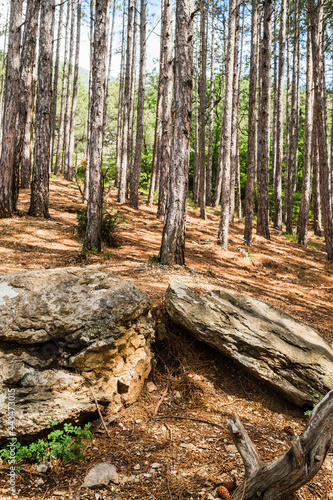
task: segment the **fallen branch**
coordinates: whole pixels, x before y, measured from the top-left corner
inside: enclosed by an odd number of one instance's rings
[[[96,398],[92,387],[90,386],[91,391],[97,408],[101,421],[108,437],[111,439],[111,435],[110,435],[105,423],[102,415]]]
[[[155,408],[154,413],[153,412],[154,418],[157,414],[158,410],[166,395],[168,391],[169,387],[169,383],[168,383],[160,399]]]
[[[225,426],[209,421],[203,420],[204,419],[199,419],[188,417],[179,416],[171,415],[159,415],[161,416],[156,416],[155,415],[154,420],[165,419],[169,419],[167,418],[174,419],[189,420],[191,421],[208,424],[209,425],[215,426],[222,429],[225,429]]]
[[[333,432],[333,390],[331,390],[313,410],[303,434],[294,437],[291,446],[287,453],[277,460],[263,467],[260,458],[256,449],[236,415],[231,419],[227,419],[227,425],[231,433],[234,442],[244,462],[246,482],[241,484],[234,493],[232,500],[256,500],[260,499],[269,500],[286,500],[293,497],[294,493],[302,486],[310,481],[320,469],[331,445]]]

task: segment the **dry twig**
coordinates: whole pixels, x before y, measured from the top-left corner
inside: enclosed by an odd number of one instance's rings
[[[154,418],[155,420],[171,418],[171,419],[175,419],[188,420],[196,422],[203,423],[210,425],[215,426],[224,430],[225,428],[225,426],[209,421],[202,419],[198,419],[189,417],[185,417],[172,415],[162,415],[160,416],[155,416]]]
[[[91,391],[97,408],[101,421],[108,437],[111,439],[111,437],[105,423],[100,410],[98,403],[96,398],[92,387],[90,386]]]
[[[158,410],[166,395],[168,391],[169,387],[169,382],[168,382],[166,387],[158,403],[155,408],[154,413],[153,412],[154,418],[157,414]]]

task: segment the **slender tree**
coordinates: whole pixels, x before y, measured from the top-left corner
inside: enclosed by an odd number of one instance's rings
[[[130,204],[137,209],[139,208],[139,193],[138,193],[141,169],[142,153],[144,133],[144,109],[145,87],[146,63],[146,0],[141,0],[140,9],[140,58],[139,81],[138,95],[137,114],[137,123],[136,136],[135,155],[132,176],[130,190]]]
[[[257,111],[257,86],[258,64],[258,39],[259,7],[258,0],[252,0],[251,40],[250,72],[249,93],[248,135],[247,175],[245,205],[245,221],[244,238],[245,242],[249,247],[252,245],[253,233],[254,194],[254,184],[256,160],[256,133]]]
[[[313,109],[313,82],[311,35],[310,20],[308,16],[307,43],[307,54],[306,77],[306,94],[304,143],[303,166],[302,196],[298,222],[298,242],[300,245],[307,246],[308,234],[308,225],[311,194],[311,188],[312,166],[311,160],[312,146]]]
[[[55,175],[59,173],[61,168],[61,154],[63,142],[64,128],[65,103],[66,93],[66,84],[68,72],[68,43],[70,28],[70,14],[71,0],[68,0],[67,6],[66,21],[65,47],[62,77],[61,103],[60,108],[59,124],[57,142],[56,162],[54,170]]]
[[[127,191],[127,180],[129,159],[128,156],[128,140],[130,112],[131,75],[132,50],[133,26],[133,0],[128,0],[128,18],[127,35],[126,58],[125,74],[124,93],[123,116],[122,138],[121,157],[121,161],[119,178],[118,201],[125,204]]]
[[[122,142],[123,109],[124,89],[124,71],[125,49],[125,5],[123,11],[122,35],[121,50],[121,61],[119,77],[119,83],[118,106],[117,128],[116,149],[116,159],[115,182],[115,186],[118,187],[119,185],[119,175],[121,162]]]
[[[49,218],[49,174],[51,133],[50,124],[50,117],[52,98],[52,91],[53,33],[55,4],[55,0],[43,0],[41,7],[39,47],[38,70],[37,96],[36,103],[36,122],[34,152],[34,159],[31,189],[31,196],[29,212],[29,216]]]
[[[230,214],[230,179],[231,147],[232,123],[233,80],[233,75],[235,60],[235,50],[236,28],[237,14],[239,6],[240,0],[229,0],[229,21],[228,42],[226,68],[225,83],[225,90],[223,112],[223,117],[220,142],[222,150],[221,159],[223,167],[222,170],[222,187],[223,189],[221,203],[221,214],[218,235],[218,244],[227,247],[228,243],[228,238]]]
[[[165,0],[164,7],[161,30],[162,31],[161,42],[163,45],[163,73],[159,76],[163,79],[162,88],[161,135],[159,166],[159,195],[157,217],[164,217],[170,171],[172,131],[171,111],[172,101],[172,82],[173,78],[172,57],[173,42],[172,29],[172,0]]]
[[[26,10],[26,18],[23,37],[20,71],[20,81],[19,100],[15,146],[14,169],[15,186],[14,189],[14,210],[16,210],[16,205],[18,197],[19,187],[19,171],[22,155],[22,151],[26,133],[30,134],[30,123],[28,128],[26,128],[33,110],[34,104],[34,85],[35,83],[34,72],[36,56],[36,43],[38,27],[38,20],[40,3],[39,0],[28,0]],[[30,187],[30,167],[29,171],[22,174],[23,183],[23,187]]]
[[[22,8],[23,0],[11,0],[7,59],[4,103],[3,126],[2,143],[0,165],[0,218],[4,218],[11,217],[15,206],[14,171],[15,148],[16,134],[16,121],[18,110],[19,82],[20,72],[20,46],[21,38]]]
[[[199,110],[199,173],[198,177],[199,183],[199,197],[198,199],[200,207],[200,217],[205,220],[206,218],[206,139],[206,77],[207,55],[207,39],[206,26],[207,22],[208,8],[206,0],[200,0],[200,69],[199,92],[200,105]]]
[[[258,196],[258,205],[257,234],[268,239],[270,238],[269,227],[269,174],[270,152],[270,101],[271,79],[271,56],[272,8],[272,0],[265,0],[264,8],[263,31],[263,35],[260,52],[262,72],[260,82],[260,91],[258,121],[258,187],[259,191]]]
[[[215,25],[214,27],[215,19],[215,0],[212,0],[211,29],[211,37],[210,72],[210,83],[209,106],[209,114],[208,137],[207,167],[206,188],[206,204],[211,206],[212,202],[212,175],[213,153],[213,140],[214,118],[214,92],[215,84],[214,75],[215,53]]]
[[[87,208],[87,225],[84,243],[84,247],[90,250],[96,249],[97,251],[101,251],[102,197],[103,199],[102,186],[102,162],[103,140],[104,98],[106,71],[107,45],[107,28],[108,24],[107,20],[109,12],[109,0],[96,0],[94,31],[93,61],[92,82],[91,119],[91,127],[89,148],[90,162],[89,191],[89,198]]]
[[[280,23],[279,48],[279,53],[277,95],[277,101],[276,118],[277,122],[276,129],[276,156],[274,182],[274,211],[273,224],[275,229],[281,231],[282,229],[282,175],[283,153],[283,138],[284,90],[285,66],[286,25],[286,0],[281,0]]]
[[[176,11],[175,56],[175,63],[174,68],[175,72],[174,85],[173,116],[174,122],[168,196],[163,228],[162,240],[159,255],[159,260],[171,264],[185,265],[186,200],[187,201],[191,121],[192,99],[193,64],[193,32],[194,0],[177,0]]]
[[[52,100],[51,125],[51,140],[50,171],[52,170],[53,164],[53,157],[55,137],[56,113],[57,108],[58,88],[59,75],[60,57],[60,52],[62,33],[63,21],[64,3],[63,0],[60,4],[58,26],[56,45],[56,53],[55,62],[53,83]]]
[[[109,95],[109,90],[111,75],[112,60],[113,50],[114,25],[115,24],[116,0],[113,0],[112,15],[112,20],[110,38],[109,54],[107,75],[105,89],[104,115],[103,136],[105,136],[105,131],[107,116],[108,101]]]

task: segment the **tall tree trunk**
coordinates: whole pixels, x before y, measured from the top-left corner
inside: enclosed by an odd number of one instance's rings
[[[33,136],[34,130],[33,123],[35,107],[35,101],[36,78],[34,73],[32,93],[31,100],[32,106],[28,115],[25,130],[22,149],[21,160],[21,189],[29,188],[30,186],[32,166],[32,158]]]
[[[9,12],[10,8],[7,12],[6,23],[4,33],[4,47],[2,55],[2,70],[0,86],[0,156],[1,152],[3,133],[3,129],[4,109],[4,86],[5,72],[7,57],[7,50],[8,52],[7,42],[9,27],[9,18],[8,20]]]
[[[171,108],[172,106],[172,83],[173,78],[172,57],[173,40],[172,31],[172,0],[165,0],[161,31],[161,42],[163,45],[163,75],[162,106],[161,119],[162,123],[161,132],[160,155],[159,162],[159,195],[157,216],[162,218],[165,214],[165,209],[170,171],[171,156],[172,126]]]
[[[269,223],[269,174],[270,152],[270,100],[271,78],[271,31],[272,25],[271,21],[272,11],[272,0],[266,0],[264,6],[264,18],[263,35],[261,48],[262,68],[258,121],[258,205],[257,234],[270,240]]]
[[[68,171],[67,173],[69,181],[73,176],[73,160],[75,145],[75,122],[76,118],[77,98],[78,87],[79,65],[80,42],[81,26],[81,0],[77,0],[77,18],[76,41],[75,57],[74,70],[73,89],[71,109],[70,120],[70,128],[69,126],[70,138],[68,156]]]
[[[89,194],[89,188],[90,180],[89,182],[90,162],[90,148],[89,150],[91,127],[91,113],[92,91],[92,79],[93,57],[93,48],[94,26],[94,12],[95,2],[94,0],[90,0],[90,61],[89,84],[89,100],[88,109],[87,132],[87,138],[86,167],[84,187],[84,199],[88,204]]]
[[[240,220],[242,217],[242,211],[241,188],[241,176],[240,167],[239,144],[239,107],[241,86],[242,76],[243,48],[244,43],[245,21],[245,5],[243,2],[242,21],[242,28],[241,39],[239,71],[238,74],[238,83],[237,106],[236,110],[237,114],[236,144],[236,160],[235,158],[236,166],[236,182],[237,196],[236,200],[237,206],[237,216]]]
[[[146,63],[146,0],[141,0],[140,13],[140,57],[139,80],[137,114],[136,145],[135,143],[135,155],[132,176],[130,190],[130,204],[137,209],[139,208],[139,192],[138,194],[141,169],[142,153],[144,133],[144,109],[145,87]]]
[[[248,137],[247,160],[247,177],[245,203],[245,221],[244,238],[245,242],[249,247],[252,245],[253,231],[254,195],[254,185],[256,158],[256,133],[257,111],[257,97],[258,63],[258,40],[259,8],[258,0],[252,0],[251,40],[250,72],[249,93]]]
[[[63,142],[64,130],[65,99],[66,97],[66,84],[68,72],[68,43],[70,27],[70,7],[71,5],[70,0],[68,0],[67,8],[66,21],[65,47],[63,68],[62,83],[61,100],[59,121],[59,125],[57,143],[56,162],[54,170],[55,175],[59,173],[61,168],[61,155]]]
[[[60,5],[58,25],[57,41],[56,50],[56,54],[54,72],[53,85],[52,100],[51,123],[51,144],[50,167],[50,173],[53,167],[53,157],[55,137],[56,112],[57,110],[58,85],[59,77],[59,70],[60,50],[62,35],[63,14],[64,8],[64,2],[61,2]]]
[[[121,159],[118,195],[118,202],[125,203],[127,190],[127,179],[129,158],[128,157],[128,142],[129,124],[130,102],[131,80],[131,63],[133,28],[133,0],[128,0],[128,19],[127,36],[126,59],[125,76],[124,95],[123,118],[123,127]]]
[[[118,106],[117,131],[116,146],[116,159],[115,182],[115,187],[119,187],[119,177],[121,161],[122,143],[123,110],[124,90],[124,72],[125,50],[125,6],[123,9],[122,42],[121,45],[121,61],[119,77],[119,83]]]
[[[53,32],[55,8],[55,0],[44,0],[41,4],[40,30],[39,45],[38,74],[36,108],[36,122],[34,152],[34,161],[31,188],[31,195],[29,216],[49,218],[49,173],[51,132],[50,125],[50,117],[52,98],[52,76],[53,54]]]
[[[239,0],[229,0],[229,19],[228,42],[225,81],[225,90],[223,112],[223,117],[220,142],[222,150],[221,159],[223,167],[222,172],[222,185],[221,214],[218,233],[218,243],[226,248],[228,244],[229,221],[230,215],[230,168],[231,158],[232,112],[233,90],[233,75],[235,60],[235,48],[236,26],[237,14],[239,6]]]
[[[214,41],[215,27],[214,25],[215,21],[215,0],[212,0],[211,35],[211,45],[210,76],[210,85],[209,108],[208,142],[207,165],[206,188],[206,204],[211,206],[212,202],[212,175],[213,153],[213,139],[214,117],[214,86],[215,82],[214,75],[215,51],[215,39]]]
[[[20,72],[20,48],[21,38],[22,8],[23,0],[11,0],[10,11],[9,32],[5,87],[4,103],[3,126],[2,144],[0,164],[0,218],[4,218],[11,217],[13,212],[15,203],[14,182],[14,167],[15,151],[16,129],[16,122],[18,110],[19,84]]]
[[[299,4],[298,0],[295,0],[294,31],[294,40],[293,63],[292,88],[291,99],[292,106],[291,111],[290,133],[289,138],[289,145],[286,166],[285,191],[285,214],[286,232],[292,234],[292,232],[293,198],[292,200],[293,182],[294,146],[295,138],[297,115],[297,77],[298,55],[299,11]]]
[[[70,137],[71,132],[70,128],[71,122],[71,108],[72,86],[73,61],[74,47],[75,30],[76,10],[76,6],[77,0],[72,0],[71,25],[70,37],[69,56],[68,74],[67,83],[67,93],[65,110],[64,119],[64,134],[63,147],[62,168],[62,172],[65,179],[70,180],[69,173],[69,159]]]
[[[274,63],[273,70],[273,108],[272,131],[272,156],[271,154],[272,162],[272,183],[274,186],[274,179],[276,167],[276,136],[277,122],[276,118],[277,112],[277,79],[278,81],[277,72],[277,58],[278,60],[277,50],[277,0],[274,0],[274,4],[273,8],[274,14],[273,37],[273,59]]]
[[[286,113],[285,111],[286,119],[286,134],[285,157],[285,184],[286,186],[287,169],[287,165],[289,156],[290,138],[290,103],[289,105],[290,97],[290,0],[287,0],[287,11],[286,42],[287,49],[286,52],[286,71],[287,75],[286,90]],[[286,222],[286,203],[284,203],[283,212],[283,222]]]
[[[316,128],[318,144],[320,164],[320,193],[322,209],[324,230],[327,257],[329,261],[333,261],[333,240],[332,217],[332,208],[330,196],[329,175],[328,150],[323,115],[323,93],[322,82],[323,84],[324,55],[322,31],[324,29],[323,14],[323,0],[309,0],[309,14],[311,17],[311,36],[313,56],[314,95],[314,123]]]
[[[313,127],[312,156],[313,174],[313,207],[314,219],[313,224],[314,234],[317,236],[322,236],[322,221],[321,206],[320,188],[320,184],[319,167],[320,169],[319,161],[320,163],[319,154],[318,143],[317,130],[315,124]]]
[[[159,74],[159,77],[156,111],[155,130],[153,153],[151,175],[149,192],[148,199],[148,206],[152,208],[153,202],[155,189],[157,188],[158,171],[158,163],[160,156],[161,126],[162,102],[163,80],[162,76],[163,74],[163,44],[161,39],[160,44]],[[163,18],[164,6],[166,0],[161,0],[161,19]]]
[[[95,14],[92,83],[91,118],[91,128],[89,148],[90,162],[89,189],[89,196],[87,208],[87,226],[85,235],[84,246],[87,250],[101,250],[102,197],[103,199],[102,186],[102,163],[103,141],[104,97],[105,88],[106,68],[108,28],[109,0],[96,0]]]
[[[239,81],[238,72],[238,56],[239,34],[240,8],[238,5],[236,17],[236,27],[234,63],[233,80],[233,84],[232,119],[231,142],[230,175],[230,205],[229,222],[234,222],[235,200],[236,171],[237,153],[238,118],[238,113],[239,91],[238,85]]]
[[[113,0],[112,16],[112,20],[110,38],[109,56],[108,63],[108,69],[106,81],[105,92],[104,112],[103,125],[103,136],[105,139],[105,131],[107,119],[108,98],[109,96],[109,87],[111,76],[111,67],[113,51],[113,46],[114,26],[115,20],[116,2],[117,1]]]
[[[198,70],[200,63],[199,49],[197,46],[196,51],[195,61],[194,76],[194,101],[195,105],[194,114],[194,155],[193,178],[193,199],[194,203],[198,204],[199,194],[199,147],[198,149],[199,141],[198,139],[199,135],[199,102],[198,98],[199,92],[199,70]],[[197,32],[197,30],[194,31]]]
[[[127,175],[127,179],[126,198],[128,198],[128,190],[132,172],[133,160],[133,140],[135,105],[135,94],[136,72],[136,58],[137,36],[137,19],[138,13],[137,4],[138,0],[134,0],[133,17],[133,36],[132,59],[131,67],[130,86],[130,93],[129,116],[129,123],[128,138],[127,142],[128,146],[128,158]]]
[[[308,225],[311,194],[312,161],[311,163],[312,151],[312,140],[313,118],[313,78],[312,57],[310,20],[308,15],[307,42],[307,54],[306,77],[306,98],[304,136],[303,171],[302,196],[298,222],[298,243],[306,247],[308,238]]]
[[[279,67],[278,78],[277,101],[277,105],[276,118],[277,122],[276,129],[276,156],[274,182],[274,210],[273,225],[276,230],[281,231],[282,229],[282,175],[283,153],[283,132],[284,104],[284,88],[285,66],[286,25],[286,0],[281,0],[280,25],[279,48]]]
[[[201,14],[200,19],[200,69],[199,92],[200,105],[199,112],[199,193],[200,218],[206,220],[206,208],[205,210],[206,202],[206,130],[205,126],[206,100],[206,77],[207,55],[207,38],[206,27],[208,11],[208,6],[205,0],[200,0],[200,10]]]
[[[14,192],[14,210],[16,210],[16,205],[18,197],[19,187],[19,170],[21,162],[24,139],[27,129],[27,124],[32,112],[34,105],[34,87],[35,81],[34,72],[36,56],[36,43],[38,27],[38,20],[40,3],[39,0],[28,0],[26,10],[26,22],[24,31],[22,48],[20,70],[20,84],[16,136],[15,147],[14,170],[15,183]],[[29,173],[23,187],[29,187],[30,183],[30,168]],[[24,180],[24,174],[21,178]]]
[[[174,264],[185,265],[185,246],[186,214],[190,145],[191,114],[192,102],[193,60],[193,26],[194,0],[177,0],[176,13],[175,54],[175,61],[174,68],[175,72],[174,85],[173,116],[174,123],[173,132],[169,187],[162,239],[159,255],[159,260],[168,264]]]

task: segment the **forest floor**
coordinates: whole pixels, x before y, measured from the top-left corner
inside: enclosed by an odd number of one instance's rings
[[[222,473],[234,475],[238,485],[243,479],[243,465],[225,426],[225,418],[237,413],[257,447],[265,464],[287,452],[293,433],[300,434],[307,423],[304,411],[287,402],[226,358],[172,326],[167,320],[162,301],[169,281],[183,282],[198,293],[204,294],[213,289],[222,288],[260,298],[302,320],[318,331],[333,346],[333,266],[327,262],[323,238],[310,235],[308,248],[304,249],[283,235],[272,232],[271,241],[256,236],[250,251],[243,244],[243,221],[237,221],[231,225],[228,251],[216,245],[219,213],[209,207],[207,221],[200,220],[198,208],[189,206],[187,219],[186,266],[166,266],[156,263],[162,232],[162,222],[156,218],[156,207],[147,208],[144,194],[139,211],[117,203],[115,191],[111,191],[106,208],[118,210],[123,220],[119,228],[118,247],[104,250],[101,255],[83,255],[77,228],[76,211],[83,207],[77,185],[58,178],[50,181],[50,220],[36,219],[28,216],[29,190],[21,191],[19,201],[20,216],[0,220],[0,273],[68,266],[81,266],[111,271],[126,280],[130,280],[149,294],[152,302],[153,316],[160,330],[168,332],[167,337],[158,339],[155,345],[157,363],[149,379],[157,387],[150,393],[146,386],[136,404],[120,411],[116,419],[108,425],[111,440],[100,430],[100,421],[96,420],[92,426],[96,432],[93,443],[86,451],[84,460],[64,464],[56,462],[51,472],[43,475],[34,473],[33,465],[25,462],[17,480],[18,498],[45,500],[66,498],[70,499],[157,500],[205,499],[213,498]],[[298,492],[298,499],[333,499],[333,447],[323,466],[313,480]],[[84,477],[91,466],[106,460],[115,465],[120,476],[120,484],[96,491],[79,489]],[[163,393],[164,397],[158,411],[158,417],[167,414],[206,421],[152,418]],[[6,473],[4,469],[0,475],[0,500],[10,498],[6,492]],[[214,427],[209,422],[219,423],[223,428]]]

